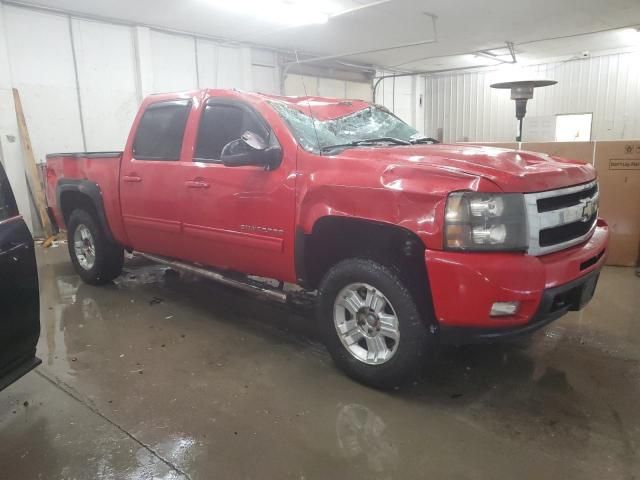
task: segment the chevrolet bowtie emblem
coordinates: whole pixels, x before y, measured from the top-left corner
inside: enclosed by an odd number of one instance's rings
[[[586,198],[588,199],[581,199],[580,204],[582,207],[582,212],[581,216],[580,221],[585,222],[589,221],[597,210],[597,203],[592,199]]]

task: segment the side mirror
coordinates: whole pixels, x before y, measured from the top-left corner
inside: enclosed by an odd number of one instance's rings
[[[259,135],[247,129],[243,134],[240,139],[243,142],[249,147],[254,150],[263,151],[261,150],[266,150],[268,146],[266,141]]]
[[[229,167],[244,166],[263,166],[267,171],[274,168],[281,162],[282,152],[279,146],[269,146],[266,140],[259,135],[251,131],[247,131],[238,139],[230,142],[223,147],[221,154],[221,160],[224,165]]]

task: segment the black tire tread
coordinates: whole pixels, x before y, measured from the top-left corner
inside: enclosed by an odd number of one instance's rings
[[[75,269],[78,274],[85,283],[96,285],[102,285],[110,282],[121,274],[124,262],[124,249],[119,245],[109,239],[91,212],[81,209],[77,209],[72,211],[67,222],[68,247],[70,256]],[[76,259],[73,244],[73,237],[76,227],[81,224],[87,225],[93,236],[96,250],[96,261],[94,265],[90,270],[86,270],[81,267]]]
[[[435,336],[431,328],[432,320],[421,315],[421,309],[412,292],[412,288],[402,280],[400,274],[393,269],[369,259],[351,258],[338,263],[329,270],[323,279],[319,289],[318,316],[325,333],[325,343],[334,361],[350,377],[364,384],[378,388],[386,389],[398,387],[417,377],[432,357],[436,346]],[[346,284],[359,281],[371,284],[382,291],[392,303],[399,318],[400,344],[393,358],[384,364],[372,366],[355,359],[343,346],[335,331],[333,320],[333,305],[336,295]]]

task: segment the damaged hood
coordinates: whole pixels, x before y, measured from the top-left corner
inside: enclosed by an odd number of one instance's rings
[[[540,153],[481,146],[435,144],[437,145],[423,145],[359,148],[345,150],[339,156],[344,158],[363,159],[367,158],[397,165],[413,165],[417,168],[424,166],[440,168],[447,171],[482,177],[491,181],[505,192],[535,192],[560,188],[583,183],[593,180],[597,176],[592,165],[577,161],[555,157]]]

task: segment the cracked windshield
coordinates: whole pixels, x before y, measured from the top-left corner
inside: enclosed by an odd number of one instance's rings
[[[354,113],[334,119],[324,121],[312,118],[308,113],[292,108],[281,102],[270,102],[271,106],[276,110],[285,121],[300,144],[305,150],[317,153],[330,150],[334,147],[355,145],[369,141],[381,140],[388,143],[405,144],[413,142],[422,137],[419,132],[385,109],[377,106],[370,106]]]

